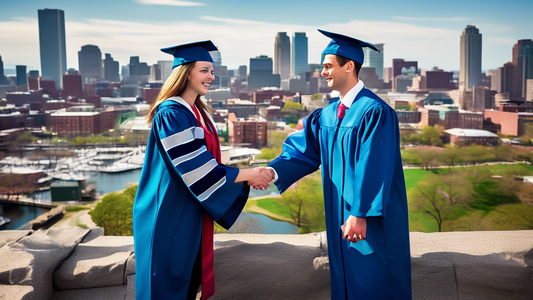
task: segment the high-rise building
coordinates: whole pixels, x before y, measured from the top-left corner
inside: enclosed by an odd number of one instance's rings
[[[416,74],[418,74],[418,61],[406,61],[403,59],[393,59],[392,66],[392,75],[390,79],[392,83],[392,91],[399,91],[397,83],[397,77],[402,75],[407,76],[412,78]],[[405,79],[403,83],[404,88],[409,79]],[[405,89],[403,88],[401,90]]]
[[[0,85],[5,85],[5,81],[4,68],[2,58],[0,55]]]
[[[162,81],[162,72],[161,65],[157,64],[155,64],[151,66],[150,80],[155,81]]]
[[[460,66],[459,89],[466,90],[471,90],[472,86],[480,85],[480,82],[482,71],[481,63],[482,59],[482,36],[479,32],[479,29],[472,25],[467,25],[460,38]]]
[[[55,81],[56,88],[62,88],[62,75],[67,71],[66,60],[65,31],[64,12],[63,10],[53,9],[38,10],[39,35],[41,66],[42,77],[51,79]]]
[[[526,101],[530,102],[533,101],[533,79],[527,79],[526,84]]]
[[[39,72],[38,70],[30,70],[28,73],[28,78],[36,78],[40,77]]]
[[[502,86],[501,93],[508,93],[510,100],[515,100],[519,97],[519,93],[517,87],[518,80],[515,79],[517,74],[516,73],[516,66],[510,62],[507,62],[502,68]]]
[[[69,69],[68,73],[63,75],[64,88],[62,92],[62,98],[65,99],[73,98],[76,99],[83,99],[83,93],[82,76],[77,72],[75,70]]]
[[[142,76],[146,75],[149,76],[150,74],[150,67],[144,62],[140,62],[140,58],[137,56],[132,56],[131,58],[130,56],[129,72],[129,76]]]
[[[240,65],[238,71],[238,76],[242,81],[246,81],[247,79],[247,66],[245,65]]]
[[[379,51],[379,52],[367,47],[363,47],[364,55],[364,62],[362,67],[374,68],[377,74],[379,79],[384,79],[383,75],[384,55],[384,43],[374,44],[374,45]]]
[[[493,93],[488,87],[482,86],[472,86],[472,96],[471,101],[466,103],[466,109],[469,111],[473,111],[482,112],[486,109],[491,109],[493,106],[492,99]]]
[[[17,65],[16,67],[17,85],[18,86],[27,86],[27,77],[26,66],[21,65]]]
[[[281,79],[285,79],[289,78],[290,74],[290,69],[291,65],[290,60],[290,39],[285,32],[278,32],[275,38],[274,61],[275,59],[274,68],[274,74],[280,74]]]
[[[292,61],[291,75],[296,76],[308,71],[308,39],[305,32],[295,32],[292,38]]]
[[[279,74],[273,74],[273,65],[272,58],[262,55],[255,58],[250,58],[250,70],[248,82],[248,87],[252,89],[258,89],[262,87],[280,87],[281,80]]]
[[[525,40],[520,40],[514,45],[513,50],[513,63],[516,67],[516,76],[515,80],[517,81],[516,85],[518,96],[522,99],[526,99],[527,87],[527,79],[533,79],[533,40],[529,39]]]
[[[169,61],[158,61],[157,63],[161,66],[162,80],[164,83],[168,77],[172,72],[172,61],[168,60]]]
[[[100,50],[98,46],[94,45],[84,45],[78,53],[79,71],[82,77],[84,82],[88,82],[97,81],[102,79],[102,55]]]
[[[494,70],[489,70],[489,73],[491,81],[490,89],[494,91],[496,91],[496,93],[500,93],[502,92],[503,82],[503,66],[499,68]]]
[[[219,51],[211,51],[210,54],[213,60],[213,66],[216,70],[216,68],[221,66],[222,65],[222,61],[221,54]]]
[[[118,61],[114,61],[114,60],[109,53],[105,53],[105,58],[103,62],[104,66],[104,79],[110,82],[116,82],[120,81],[119,70],[119,65]]]

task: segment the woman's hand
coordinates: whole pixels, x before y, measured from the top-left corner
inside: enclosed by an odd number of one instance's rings
[[[240,182],[247,181],[249,186],[250,184],[254,189],[263,190],[269,187],[271,182],[274,177],[274,172],[270,169],[262,167],[258,167],[251,169],[240,169],[237,177],[235,182]]]
[[[248,180],[248,184],[254,188],[255,189],[263,190],[269,187],[270,186],[270,182],[274,179],[274,174],[272,170],[267,168],[261,167],[257,167],[253,169],[252,170],[252,178]]]

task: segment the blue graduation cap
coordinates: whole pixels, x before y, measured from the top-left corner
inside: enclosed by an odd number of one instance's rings
[[[369,43],[353,38],[343,35],[322,30],[318,29],[319,32],[332,39],[332,40],[327,46],[322,53],[322,57],[321,61],[322,63],[326,54],[330,54],[339,55],[345,57],[363,64],[364,60],[364,54],[362,48],[364,47],[368,47],[376,51],[380,52],[375,46]]]
[[[185,63],[197,61],[203,61],[214,62],[208,51],[218,51],[217,47],[209,40],[205,41],[190,43],[171,47],[163,48],[160,50],[166,53],[170,54],[174,56],[173,64],[172,69]]]

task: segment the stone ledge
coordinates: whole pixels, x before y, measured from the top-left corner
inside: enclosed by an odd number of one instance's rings
[[[132,238],[100,236],[103,231],[97,227],[90,231],[74,227],[64,227],[52,230],[0,232],[0,299],[134,299],[135,263]],[[533,231],[411,233],[413,299],[530,299],[533,288]],[[325,233],[313,233],[302,235],[215,234],[215,258],[216,296],[212,299],[253,299],[260,295],[265,299],[330,299],[330,286]]]

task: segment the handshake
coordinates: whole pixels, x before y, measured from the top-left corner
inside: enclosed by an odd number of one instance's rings
[[[275,174],[273,170],[269,168],[263,167],[255,167],[257,168],[248,169],[250,174],[247,179],[248,184],[252,187],[257,190],[262,190],[267,189],[270,185],[271,181],[275,178]]]

